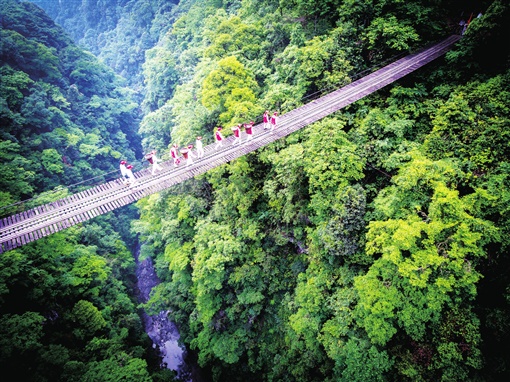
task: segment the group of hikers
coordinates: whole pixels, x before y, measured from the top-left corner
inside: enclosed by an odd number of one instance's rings
[[[170,155],[173,160],[174,166],[178,166],[181,162],[181,153],[188,166],[192,164],[195,158],[200,158],[204,156],[202,136],[196,137],[195,145],[190,144],[179,150],[178,144],[173,144],[170,150]],[[253,139],[253,129],[254,121],[250,121],[249,123],[239,124],[231,128],[233,133],[234,138],[233,145],[241,144],[242,140],[242,130],[244,130],[246,136],[245,143]],[[122,182],[127,185],[131,185],[135,184],[136,180],[132,172],[133,166],[127,163],[125,159],[120,162],[120,169],[122,177]],[[272,133],[278,124],[279,117],[276,111],[271,114],[267,109],[262,116],[263,130],[270,130]],[[162,170],[155,149],[144,157],[148,160],[152,167],[152,175]],[[224,137],[222,133],[223,127],[219,126],[214,130],[215,150],[223,146]],[[460,32],[463,35],[473,18],[473,12],[467,21],[463,19],[459,22]],[[482,13],[477,14],[477,18],[482,18]],[[196,153],[192,152],[195,146]]]
[[[250,121],[249,123],[239,124],[235,126],[231,127],[233,134],[234,138],[233,145],[241,144],[242,140],[242,129],[244,128],[245,133],[246,137],[245,143],[246,143],[253,139],[253,129],[254,121]],[[263,125],[263,129],[266,130],[270,129],[272,133],[277,126],[279,119],[278,114],[275,110],[271,116],[269,111],[267,109],[262,117]],[[222,126],[218,126],[215,131],[214,136],[216,144],[215,149],[217,149],[223,146],[224,137],[222,134]]]
[[[126,160],[121,160],[120,163],[121,178],[122,182],[126,185],[133,185],[137,182],[134,176],[132,170],[134,165],[128,164]]]
[[[190,144],[180,149],[176,142],[170,149],[170,157],[172,158],[174,166],[178,166],[181,162],[181,154],[184,161],[185,159],[188,167],[193,163],[195,158],[200,158],[204,156],[203,144],[203,140],[202,136],[196,136],[195,146]],[[254,121],[250,121],[249,123],[239,124],[231,128],[233,133],[234,138],[233,145],[241,144],[242,139],[242,130],[243,128],[246,136],[245,143],[253,139],[253,129]],[[134,165],[128,164],[126,160],[120,160],[121,179],[123,184],[131,186],[137,183],[132,171]],[[268,130],[272,133],[277,126],[279,121],[279,117],[276,111],[271,114],[267,109],[262,117],[263,129]],[[159,163],[160,161],[156,154],[155,149],[144,156],[152,166],[152,175],[163,169]],[[223,146],[224,137],[222,133],[223,127],[219,126],[215,129],[214,138],[216,143],[215,150]],[[195,147],[196,153],[192,152]]]

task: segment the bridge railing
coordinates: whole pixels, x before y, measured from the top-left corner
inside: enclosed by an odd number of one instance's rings
[[[291,111],[282,116],[280,125],[273,134],[262,130],[259,122],[254,128],[257,133],[250,145],[232,146],[233,136],[227,137],[222,148],[217,151],[215,144],[207,145],[204,149],[206,157],[189,167],[184,164],[176,168],[170,161],[163,162],[164,171],[152,176],[147,168],[134,173],[140,184],[128,190],[120,181],[118,176],[112,181],[69,195],[69,190],[65,188],[47,196],[48,203],[0,220],[0,232],[1,236],[0,251],[8,250],[90,219],[94,217],[135,201],[204,172],[211,168],[230,161],[268,144],[324,117],[402,77],[440,56],[454,43],[458,40],[458,36],[452,36],[430,49],[404,57],[354,82]],[[66,197],[51,201],[58,194]],[[47,195],[40,195],[41,200],[45,199]]]

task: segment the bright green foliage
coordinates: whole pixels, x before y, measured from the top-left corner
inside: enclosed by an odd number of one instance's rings
[[[363,162],[359,156],[355,152],[356,146],[348,140],[347,135],[342,131],[343,123],[334,119],[330,119],[316,124],[308,130],[309,134],[305,146],[306,150],[303,160],[309,180],[309,192],[313,197],[311,205],[313,206],[317,214],[322,217],[321,213],[327,211],[328,204],[325,202],[334,194],[348,185],[350,182],[357,181],[363,178]]]
[[[317,37],[306,42],[305,46],[301,47],[291,45],[284,50],[280,56],[275,58],[278,62],[276,66],[276,78],[272,80],[277,83],[286,83],[295,86],[298,95],[302,95],[307,92],[317,89],[324,90],[344,85],[351,82],[347,74],[352,68],[352,67],[345,55],[344,51],[340,49],[340,43],[344,30],[339,28],[326,37]]]
[[[100,284],[98,285],[95,283],[105,281],[107,277],[107,273],[105,269],[106,263],[104,259],[94,254],[96,248],[91,246],[92,247],[77,247],[73,255],[76,256],[76,262],[73,267],[69,279],[72,286],[80,288],[83,291],[88,290],[94,296],[98,295],[100,288]],[[94,282],[94,286],[90,284]]]
[[[86,368],[83,375],[79,377],[75,380],[86,382],[98,381],[98,380],[110,382],[122,380],[123,381],[132,381],[149,382],[152,380],[147,370],[147,362],[138,358],[134,358],[125,353],[117,353],[113,358],[97,362],[91,362]]]
[[[370,25],[366,30],[364,37],[367,41],[367,47],[371,52],[375,60],[381,57],[383,53],[394,53],[407,50],[412,46],[412,44],[419,40],[419,36],[416,32],[411,23],[401,22],[394,16],[387,17],[381,17],[374,19]]]
[[[169,264],[172,282],[157,288],[154,307],[172,306],[184,310],[171,314],[189,330],[183,332],[187,342],[199,353],[199,363],[215,368],[217,379],[240,380],[237,367],[242,366],[246,376],[264,369],[268,380],[383,380],[397,376],[430,379],[480,368],[478,327],[473,316],[472,335],[454,339],[457,354],[438,338],[436,327],[441,327],[453,309],[474,303],[481,274],[476,267],[486,256],[486,244],[500,240],[498,230],[473,209],[495,204],[502,185],[494,183],[470,196],[459,189],[465,177],[462,163],[435,158],[431,159],[417,150],[435,118],[446,115],[431,100],[430,84],[426,81],[408,88],[404,84],[391,90],[387,99],[364,103],[341,118],[329,118],[266,148],[258,154],[210,171],[206,176],[211,192],[199,197],[207,201],[203,214],[189,222],[187,207],[145,205],[145,213],[167,214],[164,219],[151,220],[150,238],[158,245],[165,243],[165,266]],[[348,11],[370,20],[359,34],[352,24],[342,24],[330,33],[307,40],[300,25],[285,26],[278,30],[268,27],[268,38],[287,36],[292,43],[267,56],[235,51],[252,45],[238,45],[248,27],[242,19],[220,12],[195,25],[205,26],[209,46],[197,46],[182,53],[188,63],[203,56],[191,81],[179,87],[170,103],[182,122],[171,133],[185,142],[214,126],[215,117],[231,104],[222,102],[231,92],[216,69],[208,69],[211,57],[222,62],[233,52],[244,67],[252,69],[261,87],[261,103],[269,108],[289,109],[301,103],[303,94],[344,81],[352,65],[359,67],[362,53],[373,59],[409,49],[418,41],[418,29],[427,25],[427,33],[437,26],[426,17],[432,10],[415,3],[391,2],[376,3],[366,2]],[[270,260],[273,250],[283,262],[291,256],[290,270],[267,272],[267,266],[258,265],[259,253]],[[178,23],[179,39],[202,41],[199,33],[191,33],[189,14],[185,24]],[[272,70],[260,80],[262,57],[272,57]],[[258,7],[245,3],[255,13],[272,8],[270,2],[260,2]],[[209,120],[197,105],[199,101],[210,109]],[[471,357],[461,347],[463,342],[469,343]],[[261,322],[275,322],[279,322],[268,330]],[[394,15],[385,16],[385,9],[394,7]],[[204,104],[206,83],[210,92]],[[445,348],[431,356],[429,350]],[[436,92],[445,95],[449,87]],[[256,345],[250,340],[257,333]]]
[[[323,310],[325,308],[326,298],[324,291],[330,289],[334,280],[333,275],[323,270],[322,273],[314,274],[309,267],[309,272],[301,274],[298,280],[298,284],[296,290],[295,304],[299,307],[296,313],[289,317],[289,322],[291,327],[299,336],[303,336],[307,347],[312,348],[318,345],[316,339],[322,323],[327,315]]]
[[[378,257],[365,275],[357,277],[354,284],[359,296],[358,319],[374,344],[385,345],[401,330],[414,341],[426,341],[432,327],[439,326],[446,317],[445,313],[473,300],[476,295],[476,285],[481,276],[475,267],[486,255],[483,245],[488,242],[498,240],[498,233],[491,223],[475,217],[469,214],[470,204],[467,199],[459,197],[458,191],[451,188],[458,170],[447,160],[435,162],[424,158],[419,153],[413,153],[411,161],[393,179],[395,185],[390,187],[375,200],[376,212],[380,212],[383,219],[369,223],[366,248],[367,253]],[[456,349],[467,343],[471,350],[470,364],[477,369],[480,363],[478,335],[464,333],[452,335],[450,344],[440,345],[439,359],[444,359],[436,368],[444,369],[445,375],[455,375],[466,358],[451,352],[452,345]],[[411,201],[410,194],[422,196]]]
[[[61,157],[55,149],[47,149],[43,150],[41,159],[43,167],[48,171],[56,174],[64,172]]]
[[[193,349],[208,378],[218,381],[400,381],[503,380],[509,365],[510,322],[509,293],[510,182],[508,158],[508,47],[499,42],[507,37],[508,4],[499,0],[479,3],[484,15],[473,20],[463,38],[447,56],[448,66],[440,59],[376,93],[303,130],[169,190],[141,200],[136,206],[142,216],[128,227],[134,210],[124,209],[0,256],[0,299],[2,330],[0,368],[15,372],[19,380],[170,380],[159,369],[129,291],[134,287],[134,261],[125,242],[135,249],[135,234],[141,243],[139,260],[152,257],[160,282],[143,308],[155,315],[165,310],[178,325],[182,342]],[[0,0],[2,21],[0,48],[1,201],[3,205],[49,190],[32,202],[49,201],[73,191],[73,187],[55,188],[117,169],[118,158],[134,161],[143,150],[156,149],[164,159],[169,143],[192,144],[198,134],[211,144],[213,127],[260,119],[263,109],[278,110],[283,114],[395,56],[450,35],[464,9],[456,1],[344,0],[179,1],[38,2],[79,41],[112,68],[108,71],[90,54],[83,53],[43,12],[29,2]],[[131,89],[123,88],[114,72],[124,76]],[[31,338],[24,344],[11,341],[25,334]],[[136,143],[136,128],[143,135],[142,148]]]
[[[257,85],[249,71],[233,56],[229,56],[219,61],[217,69],[212,70],[209,75],[205,78],[202,88],[201,95],[202,104],[206,107],[219,113],[219,122],[222,124],[235,124],[238,119],[245,120],[258,111],[260,111],[260,107],[255,107],[255,95],[258,89]]]
[[[260,272],[257,265],[252,261],[251,266],[245,265],[232,271],[228,270],[229,266],[235,263],[237,258],[242,258],[243,250],[242,244],[230,235],[231,230],[229,226],[206,222],[197,225],[196,246],[196,253],[193,266],[193,279],[197,308],[197,318],[204,328],[199,334],[196,340],[192,342],[192,346],[196,346],[201,349],[200,362],[204,363],[211,354],[228,363],[236,363],[243,352],[242,344],[248,339],[243,328],[250,318],[245,316],[239,308],[249,311],[255,318],[260,310],[259,304],[263,299],[263,295],[259,292],[252,289],[252,283],[258,284],[256,275]],[[235,321],[241,319],[243,325],[236,329]],[[235,299],[234,290],[238,290],[237,303]]]
[[[79,300],[75,305],[71,313],[71,319],[75,322],[80,325],[81,328],[79,330],[75,330],[75,334],[78,338],[82,339],[94,334],[97,331],[105,327],[106,326],[106,322],[103,317],[99,311],[91,302],[83,300]]]
[[[270,109],[291,110],[302,105],[301,99],[304,94],[304,89],[298,89],[296,86],[282,83],[276,84],[271,84],[268,90],[261,101],[261,104],[275,106],[267,108]]]
[[[210,292],[221,289],[223,284],[226,280],[225,276],[225,264],[232,260],[234,256],[238,255],[240,250],[240,245],[229,233],[229,227],[226,225],[220,225],[213,223],[198,226],[197,256],[195,261],[193,274],[197,289],[196,293],[199,307],[200,305],[208,308],[200,313],[204,321],[209,321],[219,308],[211,298]]]
[[[210,41],[210,45],[204,50],[204,56],[214,59],[219,59],[234,55],[237,57],[244,57],[247,59],[254,59],[258,55],[265,52],[260,52],[260,45],[262,41],[263,30],[260,26],[252,24],[245,24],[238,16],[232,16],[228,17],[224,12],[219,10],[213,17],[207,19],[208,23],[205,27],[204,37]]]

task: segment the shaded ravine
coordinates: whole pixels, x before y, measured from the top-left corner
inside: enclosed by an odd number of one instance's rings
[[[142,318],[145,330],[153,343],[153,347],[157,347],[162,357],[162,366],[175,371],[179,380],[188,382],[197,381],[192,376],[192,372],[191,368],[186,362],[186,350],[181,347],[178,342],[180,336],[176,325],[168,319],[168,311],[163,311],[155,316],[150,316],[143,311]],[[148,258],[140,262],[138,258],[139,250],[134,257],[137,265],[136,271],[137,281],[137,286],[139,294],[139,302],[144,303],[148,301],[152,288],[160,283],[160,281],[155,272],[152,259]]]

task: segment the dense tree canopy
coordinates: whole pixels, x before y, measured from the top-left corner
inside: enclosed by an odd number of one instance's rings
[[[0,0],[2,21],[0,45],[0,160],[4,170],[0,175],[0,207],[40,194],[40,201],[53,195],[39,193],[112,171],[121,156],[133,161],[146,149],[166,150],[171,143],[188,144],[201,134],[211,144],[213,128],[258,120],[265,109],[287,112],[400,56],[459,31],[459,20],[470,21],[465,34],[450,52],[412,75],[292,135],[136,204],[139,219],[128,208],[0,256],[0,366],[14,370],[22,380],[163,380],[141,326],[132,294],[134,261],[129,251],[137,238],[141,244],[140,257],[153,257],[160,282],[143,308],[154,315],[164,310],[178,325],[183,342],[211,381],[500,381],[510,376],[509,327],[510,170],[509,47],[497,41],[508,33],[509,7],[505,1],[297,0],[195,1],[134,0],[67,2],[44,0],[36,2],[91,54],[83,51],[33,3]]]

